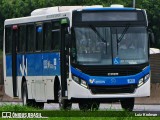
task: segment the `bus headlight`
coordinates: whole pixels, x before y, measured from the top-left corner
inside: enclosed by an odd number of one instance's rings
[[[138,87],[140,87],[142,85],[149,79],[150,75],[151,74],[148,74],[146,75],[142,78],[139,80]]]
[[[150,75],[151,74],[147,74],[144,78],[145,82],[149,79]]]
[[[79,78],[75,76],[72,76],[73,80],[77,83],[86,88],[88,88],[87,83],[86,81]]]
[[[81,85],[86,88],[87,88],[87,84],[86,81],[82,80],[81,81]]]
[[[139,87],[144,84],[144,81],[142,77],[139,81],[138,86]]]
[[[74,76],[72,76],[73,80],[79,84],[80,84],[80,79],[78,77]]]

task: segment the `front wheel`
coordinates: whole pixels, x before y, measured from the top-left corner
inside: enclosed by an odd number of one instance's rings
[[[58,94],[58,100],[60,109],[69,110],[71,110],[72,105],[71,101],[67,100],[68,99],[63,99],[62,96],[62,92],[61,87],[59,87]]]
[[[95,111],[99,109],[100,103],[96,102],[80,102],[79,105],[79,109],[82,110],[88,110]]]
[[[33,106],[37,108],[42,109],[44,108],[44,103],[42,102],[35,102],[34,100]]]
[[[124,99],[120,101],[121,103],[122,108],[125,110],[129,111],[133,111],[134,105],[134,100],[136,99],[132,98],[128,98]]]

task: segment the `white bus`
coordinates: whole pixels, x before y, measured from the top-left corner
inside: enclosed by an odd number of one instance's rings
[[[100,103],[105,102],[111,102],[120,101],[122,108],[129,110],[133,110],[135,97],[143,97],[150,96],[150,76],[149,53],[149,44],[147,27],[148,25],[146,11],[144,10],[133,8],[128,8],[121,6],[101,7],[103,6],[70,6],[63,7],[56,7],[39,9],[32,12],[31,16],[19,18],[9,19],[5,20],[4,27],[4,57],[4,77],[5,93],[12,97],[22,98],[24,105],[31,105],[43,108],[45,102],[58,102],[61,108],[69,110],[74,102],[78,103],[80,109],[98,109]]]

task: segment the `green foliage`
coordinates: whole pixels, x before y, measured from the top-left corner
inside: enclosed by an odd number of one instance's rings
[[[3,35],[3,31],[4,21],[5,19],[14,18],[20,17],[29,16],[31,12],[32,11],[38,8],[41,8],[54,6],[58,6],[77,5],[98,5],[109,6],[112,4],[122,4],[127,7],[132,7],[132,0],[0,0],[0,49],[2,49]],[[150,29],[152,29],[155,35],[156,44],[157,45],[155,46],[160,48],[160,26],[159,28],[160,18],[159,20],[160,14],[159,15],[160,9],[160,0],[136,0],[136,6],[137,8],[146,9],[147,11],[148,16],[149,20],[149,25]]]
[[[0,106],[0,111],[34,111],[38,110],[38,109],[30,107],[20,105],[16,104],[17,105],[9,104],[11,105],[5,104],[4,104]]]

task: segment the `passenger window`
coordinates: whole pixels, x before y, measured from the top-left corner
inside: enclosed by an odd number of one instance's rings
[[[43,46],[43,26],[41,25],[37,25],[36,28],[36,51],[41,51]]]
[[[60,23],[58,20],[57,22],[53,22],[52,25],[52,37],[51,48],[52,50],[59,51],[60,49]]]
[[[27,26],[27,52],[33,52],[35,49],[35,28],[34,24],[30,24],[28,25]]]
[[[44,36],[43,49],[44,51],[48,51],[51,50],[51,46],[52,34],[52,23],[50,22],[46,22],[48,23],[44,23],[43,27],[44,25],[43,29],[44,27]]]
[[[5,52],[7,53],[11,53],[12,51],[12,31],[11,27],[6,27],[5,30]]]
[[[26,27],[24,24],[23,26],[19,26],[19,40],[18,38],[19,42],[18,43],[19,47],[18,52],[25,52],[26,48]]]

